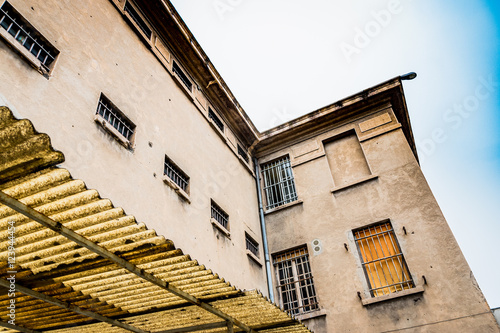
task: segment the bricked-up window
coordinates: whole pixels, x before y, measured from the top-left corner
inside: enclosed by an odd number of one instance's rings
[[[309,262],[307,247],[303,247],[297,248],[273,255],[273,263],[275,270],[277,282],[278,283],[277,290],[280,297],[281,306],[287,311],[295,315],[309,312],[319,310],[319,308]]]
[[[135,9],[130,3],[131,2],[127,1],[124,7],[124,11],[128,13],[129,15],[148,39],[151,39],[152,32],[151,30]]]
[[[32,25],[25,20],[23,16],[19,13],[6,1],[2,5],[0,8],[0,26],[17,41],[18,45],[12,45],[17,48],[22,47],[28,51],[32,55],[48,70],[59,53]]]
[[[246,249],[250,251],[252,253],[257,257],[259,257],[259,244],[251,237],[246,233],[245,232],[246,248]]]
[[[103,120],[112,127],[111,133],[117,136],[122,136],[126,141],[131,142],[136,126],[126,117],[124,113],[119,110],[105,95],[101,94],[98,105],[97,110],[95,114],[100,116],[99,120]],[[103,126],[109,130],[109,126],[101,123]]]
[[[173,61],[173,65],[172,69],[173,71],[179,78],[186,87],[190,92],[192,89],[192,83],[189,79],[188,77],[181,68],[176,62],[177,61]]]
[[[264,164],[261,166],[264,184],[264,190],[266,197],[266,209],[271,209],[297,200],[297,195],[295,187],[294,179],[290,162],[289,157],[285,156],[277,160]]]
[[[413,288],[414,284],[396,238],[394,231],[390,222],[385,222],[354,231],[354,236],[360,255],[365,274],[369,283],[370,291],[371,295],[375,297]]]
[[[229,217],[227,213],[218,205],[212,200],[211,203],[211,217],[218,223],[227,230],[229,230],[228,226],[229,227],[228,223]]]
[[[218,128],[223,132],[224,130],[224,125],[222,121],[221,120],[211,108],[209,108],[209,114],[208,112],[209,119],[211,119]]]
[[[171,159],[166,155],[165,154],[164,171],[164,175],[165,175],[169,178],[181,189],[185,192],[188,193],[189,178]]]

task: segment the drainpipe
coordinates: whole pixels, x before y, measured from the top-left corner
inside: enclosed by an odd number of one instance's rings
[[[260,220],[261,224],[261,228],[263,244],[265,260],[267,279],[267,283],[270,302],[274,303],[274,294],[273,290],[270,260],[265,223],[264,212],[263,208],[261,190],[260,179],[260,175],[258,162],[255,157],[254,160],[256,180],[258,199]]]

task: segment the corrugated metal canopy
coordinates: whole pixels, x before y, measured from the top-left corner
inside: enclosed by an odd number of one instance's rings
[[[55,167],[64,160],[62,153],[53,150],[48,136],[35,131],[30,121],[15,119],[9,109],[2,107],[0,113],[0,198],[5,205],[0,205],[0,323],[2,332],[30,331],[79,332],[173,332],[181,328],[192,327],[189,331],[204,328],[203,332],[227,332],[234,322],[234,331],[254,331],[275,333],[310,332],[305,326],[288,315],[257,292],[239,290],[176,248],[172,241],[166,239],[114,206],[110,200],[101,198],[96,190],[88,190],[83,181],[73,179],[67,170]],[[16,329],[9,328],[8,306],[13,298],[8,295],[11,271],[15,271],[15,321]],[[9,227],[15,224],[15,240],[16,258],[15,265],[9,267]]]

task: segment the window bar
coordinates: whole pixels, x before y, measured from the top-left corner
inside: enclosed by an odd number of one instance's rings
[[[387,259],[383,259],[378,261],[385,278],[386,285],[390,283],[395,281],[394,277],[393,277],[391,272],[389,263]],[[380,240],[380,235],[376,235],[378,236],[373,237],[373,241],[375,249],[376,249],[375,238],[376,237],[377,240],[380,247],[380,250],[381,254],[379,258],[389,257],[385,254],[382,243]],[[384,265],[381,263],[383,262],[386,264],[388,273],[387,275],[384,269]],[[377,226],[373,229],[376,231]],[[389,277],[390,279],[387,278]]]
[[[246,248],[256,256],[258,256],[258,246],[253,240],[249,239],[249,236],[247,236],[246,239]]]
[[[375,291],[376,285],[372,286],[372,282],[370,281],[376,281],[375,279],[375,275],[373,274],[368,260],[362,264],[364,267],[368,267],[370,274],[372,278],[368,282],[370,286],[370,290],[372,294],[372,296],[376,296],[372,293],[374,289]],[[382,285],[382,280],[381,280],[377,269],[375,265],[373,265],[374,267],[375,273],[379,282],[380,285]],[[363,242],[360,242],[361,245],[363,249],[364,257],[368,259],[368,257],[367,253],[368,253],[364,247]],[[370,250],[370,246],[367,239],[366,243],[368,248],[368,250]],[[363,230],[364,237],[366,240],[366,229]]]
[[[394,269],[397,279],[396,281],[401,281],[399,284],[401,285],[401,289],[404,289],[402,284],[404,280],[404,277],[403,268],[401,272],[402,276],[398,273],[397,266],[394,260],[394,256],[391,255],[389,245],[387,242],[387,240],[385,236],[383,239],[386,246],[389,251],[390,258],[384,260],[391,260],[392,264],[392,268]],[[393,243],[392,242],[392,235],[388,232],[386,232],[387,236],[391,239],[391,244],[393,249],[396,250]],[[393,278],[392,282],[394,282],[395,281]],[[382,226],[379,227],[382,229]],[[390,269],[389,267],[389,271],[390,273]],[[396,290],[394,291],[397,291],[397,287]],[[398,257],[397,254],[396,257]],[[381,236],[376,236],[379,237]]]
[[[29,50],[31,52],[33,48],[36,44],[40,49],[36,55],[34,54],[37,59],[42,60],[38,58],[42,51],[46,53],[49,58],[53,61],[56,57],[51,56],[49,51],[45,50],[42,44],[38,43],[37,38],[32,37],[29,32],[22,27],[22,24],[17,22],[15,18],[10,16],[7,11],[0,8],[0,12],[3,12],[4,15],[0,21],[0,25],[6,17],[12,21],[6,30],[9,34],[10,33],[10,29],[14,26],[19,29],[16,34],[11,34],[17,41],[17,38],[21,32],[25,34],[26,39],[22,42],[18,40],[19,43],[24,46],[28,39],[34,41]],[[46,58],[42,63],[46,66]]]
[[[392,235],[390,235],[390,240],[392,245],[394,249],[398,249],[400,253],[397,255],[397,259],[400,267],[401,267],[401,288],[405,290],[404,285],[405,283],[408,284],[407,282],[408,280],[406,276],[407,269],[405,264],[404,261],[400,260],[402,259],[402,255],[398,245]],[[410,287],[410,285],[407,286]]]

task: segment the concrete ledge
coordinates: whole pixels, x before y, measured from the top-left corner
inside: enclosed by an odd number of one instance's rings
[[[326,316],[326,310],[322,309],[320,309],[315,311],[299,315],[294,316],[301,321],[312,319],[323,316]]]
[[[210,125],[218,135],[224,142],[226,141],[226,137],[224,132],[219,128],[211,118],[208,118],[208,121]]]
[[[246,254],[260,266],[264,266],[263,265],[258,257],[250,251],[251,250],[246,249]]]
[[[402,291],[382,296],[375,297],[366,299],[362,299],[362,303],[364,306],[377,303],[394,299],[425,292],[423,286],[416,286],[416,287]]]
[[[331,190],[332,193],[335,193],[346,189],[352,187],[356,186],[369,181],[372,180],[376,179],[379,177],[376,175],[371,175],[364,178],[357,180],[354,182],[338,187]]]
[[[133,143],[124,136],[99,114],[95,114],[94,119],[94,121],[104,128],[107,132],[113,136],[121,145],[130,150],[132,150],[133,144]]]
[[[166,175],[163,175],[163,182],[170,187],[175,190],[176,193],[184,200],[188,203],[191,203],[190,196],[183,190],[172,180]]]
[[[296,201],[285,204],[274,208],[269,210],[265,210],[264,213],[266,215],[282,210],[296,205],[303,204],[303,200],[296,200]]]

